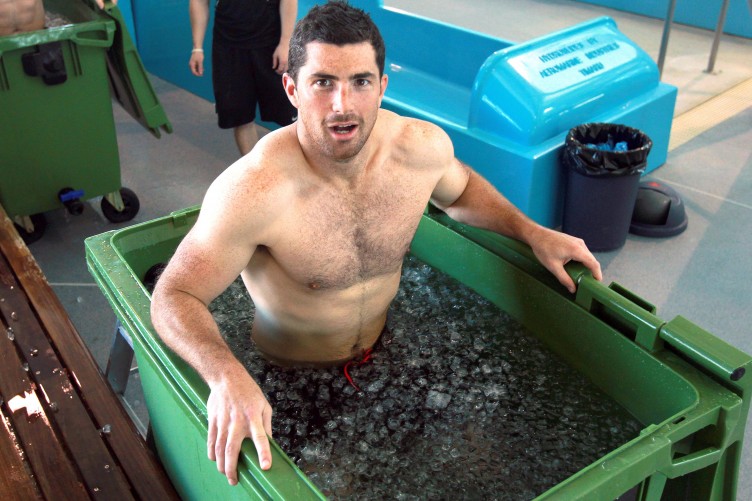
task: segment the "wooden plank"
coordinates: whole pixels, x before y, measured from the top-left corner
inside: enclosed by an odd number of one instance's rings
[[[49,499],[87,499],[88,495],[84,487],[65,452],[64,447],[59,441],[41,404],[36,388],[28,378],[14,344],[6,335],[0,335],[0,394],[8,411],[10,422],[18,437],[18,442],[23,449],[43,495]],[[0,325],[4,334],[7,330],[7,326],[4,321]]]
[[[42,499],[37,485],[33,478],[30,467],[23,458],[23,450],[10,426],[10,419],[4,412],[0,414],[3,425],[0,429],[0,473],[0,499],[5,500],[11,499],[21,501]]]
[[[15,344],[21,352],[20,358],[31,378],[44,396],[50,409],[55,410],[49,415],[78,468],[89,491],[94,499],[133,499],[129,483],[103,441],[98,430],[73,386],[68,371],[61,364],[29,305],[25,293],[18,285],[4,257],[0,255],[0,298],[4,299],[0,304],[0,311],[9,327],[13,329]],[[72,372],[79,364],[69,366]]]
[[[100,428],[109,424],[111,431],[105,438],[139,498],[146,499],[179,499],[162,466],[147,447],[127,413],[105,379],[72,323],[59,300],[47,282],[42,272],[2,207],[0,205],[0,251],[7,259],[19,284],[23,287],[34,310],[55,347],[63,365],[72,368],[75,363],[76,377],[74,382]]]

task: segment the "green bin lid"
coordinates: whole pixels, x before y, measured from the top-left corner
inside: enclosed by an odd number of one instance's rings
[[[112,46],[108,51],[107,58],[108,71],[114,96],[125,110],[137,121],[157,137],[161,137],[160,128],[168,133],[172,133],[172,127],[154,91],[140,57],[134,45],[122,14],[118,7],[108,1],[105,5],[104,15],[109,16],[115,23],[117,28]]]

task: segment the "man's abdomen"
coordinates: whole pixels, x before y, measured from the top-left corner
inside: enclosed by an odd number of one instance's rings
[[[377,341],[384,327],[389,306],[396,293],[400,276],[398,272],[395,276],[377,278],[342,291],[288,290],[261,290],[253,284],[248,288],[256,307],[252,336],[260,352],[271,361],[280,365],[337,365],[359,356]]]

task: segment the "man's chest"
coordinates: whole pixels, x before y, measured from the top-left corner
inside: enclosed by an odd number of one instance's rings
[[[300,204],[293,217],[287,223],[281,238],[270,251],[279,264],[295,280],[312,288],[346,288],[383,274],[393,273],[398,270],[411,242],[426,203],[430,194],[419,190],[395,189],[392,193],[382,190],[370,192],[358,199],[333,196],[312,197],[309,203]]]

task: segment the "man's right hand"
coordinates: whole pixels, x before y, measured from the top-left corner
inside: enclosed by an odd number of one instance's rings
[[[189,66],[192,73],[196,76],[202,76],[204,71],[204,65],[203,67],[204,57],[204,51],[193,51],[191,55],[189,62]]]
[[[227,374],[220,381],[210,385],[211,391],[207,404],[209,425],[207,446],[209,459],[216,461],[218,470],[226,476],[230,485],[236,485],[238,481],[237,468],[238,458],[242,442],[247,437],[251,438],[256,448],[261,468],[267,471],[271,466],[271,457],[270,446],[272,409],[260,388],[247,372],[243,370]]]

